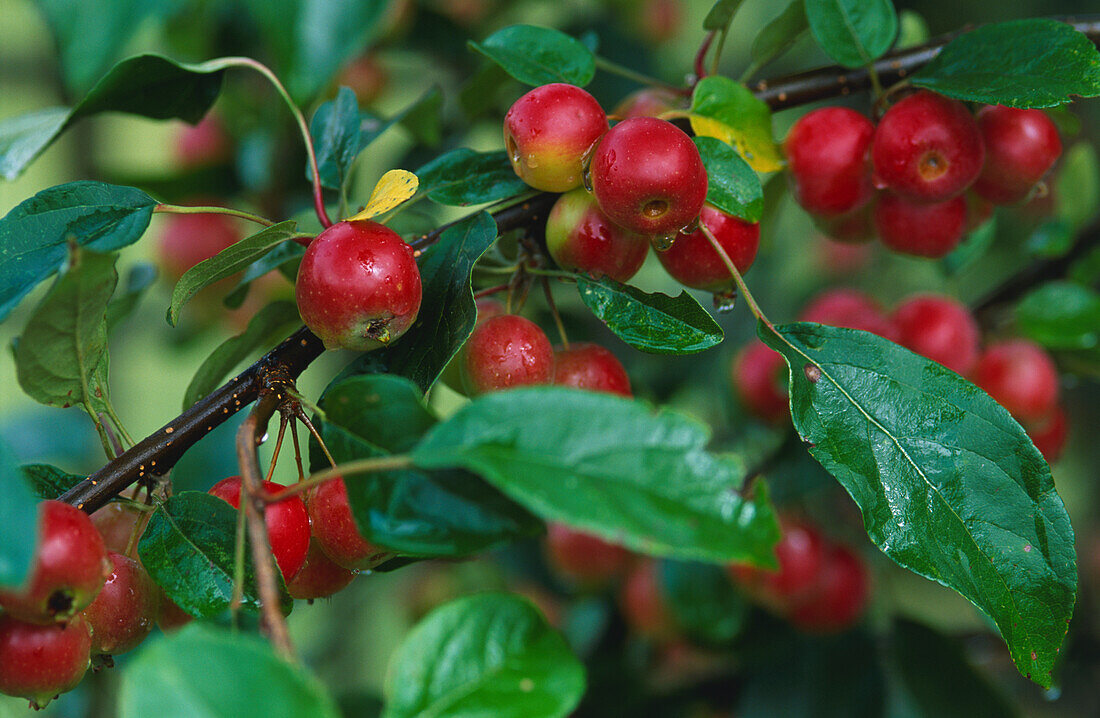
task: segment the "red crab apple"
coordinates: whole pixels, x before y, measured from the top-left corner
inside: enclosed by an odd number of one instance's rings
[[[626,282],[636,274],[644,262],[650,246],[647,237],[626,230],[612,222],[600,209],[595,199],[584,188],[578,188],[560,196],[546,220],[546,245],[551,256],[562,269],[580,271],[597,277],[606,276],[619,282]]]
[[[413,250],[396,232],[376,222],[361,220],[338,222],[312,240],[303,256],[296,281],[295,293],[299,311],[304,322],[330,349],[344,348],[365,351],[385,346],[405,333],[415,320],[421,304],[422,292],[421,280]]]
[[[200,262],[212,257],[240,240],[242,234],[235,220],[223,214],[204,213],[200,214],[173,214],[166,218],[163,232],[160,236],[157,252],[159,265],[169,280],[176,281],[189,269]],[[217,201],[202,204],[216,205]]]
[[[1041,347],[1027,340],[1015,339],[989,345],[981,355],[973,372],[973,381],[1022,423],[1041,423],[1047,421],[1057,404],[1059,396],[1059,378],[1057,370],[1051,358]]]
[[[592,189],[601,209],[616,223],[636,233],[657,236],[671,236],[693,223],[703,208],[708,184],[706,171],[697,148],[685,133],[669,122],[651,117],[637,117],[619,123],[606,133],[597,146],[592,159],[590,171]]]
[[[346,587],[355,577],[355,572],[338,565],[326,555],[317,540],[313,538],[303,567],[287,585],[288,593],[295,599],[311,600],[331,596]]]
[[[1047,420],[1026,427],[1030,438],[1048,463],[1054,463],[1061,457],[1068,439],[1069,426],[1067,414],[1061,405],[1057,405]]]
[[[103,541],[88,515],[73,506],[57,501],[42,501],[38,508],[38,540],[29,577],[21,588],[0,590],[0,605],[9,615],[25,622],[42,624],[66,622],[90,604],[102,588],[112,568]]]
[[[630,119],[636,117],[656,117],[666,112],[677,109],[681,109],[683,105],[683,98],[675,93],[661,88],[646,88],[634,92],[627,96],[617,105],[612,114],[620,120]]]
[[[80,682],[90,663],[91,639],[90,629],[82,617],[76,616],[68,624],[47,626],[22,623],[10,615],[0,614],[0,693],[27,698],[35,709],[43,708],[57,695],[73,689]]]
[[[627,549],[607,542],[600,538],[559,524],[549,524],[545,545],[547,562],[556,574],[571,582],[590,589],[604,588],[622,577],[631,565],[634,556]]]
[[[800,205],[810,213],[823,217],[836,217],[856,210],[869,202],[874,193],[870,167],[870,149],[875,127],[867,117],[851,109],[840,107],[825,107],[806,114],[795,123],[784,141],[792,193]]]
[[[982,170],[985,154],[982,136],[972,115],[963,103],[926,91],[919,91],[899,101],[886,112],[877,126],[873,140],[872,155],[876,180],[896,193],[916,202],[942,202],[960,194],[976,180]]]
[[[788,615],[790,622],[802,630],[813,633],[829,633],[841,631],[853,625],[862,613],[869,595],[869,582],[865,566],[858,556],[843,546],[831,546],[821,562],[814,584],[806,597],[795,605]]]
[[[884,192],[876,203],[873,214],[876,229],[883,244],[896,252],[920,257],[935,258],[943,257],[956,247],[963,238],[968,223],[968,209],[966,200],[962,195],[941,202],[917,203],[890,192]]]
[[[912,351],[939,363],[961,375],[966,375],[973,367],[977,361],[980,349],[980,333],[976,321],[965,305],[948,297],[935,295],[918,295],[907,300],[895,309],[891,320],[898,331],[898,342]]]
[[[335,478],[312,488],[307,497],[307,505],[313,528],[313,538],[328,557],[337,565],[349,570],[369,569],[374,567],[385,551],[369,543],[361,534],[350,509],[346,487],[343,478]]]
[[[461,368],[465,389],[471,395],[526,385],[550,383],[553,379],[554,365],[553,349],[545,333],[533,322],[517,315],[506,314],[488,319],[475,328],[463,349]]]
[[[733,287],[734,280],[727,266],[700,228],[690,234],[678,236],[667,250],[656,253],[660,263],[671,276],[685,286],[720,293]],[[726,213],[706,203],[701,210],[701,223],[708,228],[739,272],[743,274],[751,267],[759,246],[760,229],[758,223],[749,223]]]
[[[786,420],[789,415],[789,403],[786,385],[787,366],[783,356],[760,341],[755,340],[739,352],[731,366],[731,377],[736,394],[746,408],[754,415],[768,422],[778,423]]]
[[[264,515],[273,554],[280,570],[287,581],[291,580],[304,564],[310,541],[310,518],[301,497],[293,495],[285,499],[268,503],[265,508]],[[207,492],[226,501],[235,508],[239,510],[242,481],[238,475],[221,480]],[[263,489],[270,497],[277,497],[286,487],[264,480]]]
[[[777,610],[784,612],[810,595],[818,579],[827,551],[826,542],[816,528],[804,523],[788,522],[784,527],[782,536],[775,549],[779,570],[773,571],[742,564],[730,564],[729,571],[731,577],[757,599]]]
[[[607,349],[594,343],[572,343],[568,349],[560,347],[554,349],[554,384],[627,396],[632,396],[630,381],[624,367],[615,355]]]
[[[608,129],[607,117],[597,101],[582,88],[562,83],[551,83],[533,89],[518,99],[507,112],[504,122],[504,136],[505,148],[514,170],[523,181],[534,188],[551,192],[565,192],[582,185],[584,161],[591,148]]]
[[[201,167],[219,163],[228,160],[232,151],[232,143],[221,119],[216,113],[209,112],[198,124],[186,127],[179,135],[176,142],[176,155],[181,165],[187,168]]]
[[[978,111],[977,120],[986,149],[985,164],[974,186],[974,191],[983,198],[997,205],[1016,204],[1026,199],[1034,186],[1040,181],[1061,154],[1062,146],[1058,131],[1050,117],[1041,110],[1013,108],[1001,106],[987,106]]]
[[[660,582],[659,565],[656,561],[646,560],[635,565],[620,590],[619,601],[626,623],[637,633],[651,639],[666,641],[675,638],[678,633],[678,628]]]
[[[90,514],[93,524],[102,537],[107,550],[125,554],[139,521],[144,521],[143,512],[120,502],[112,502]]]
[[[120,553],[110,552],[109,556],[113,569],[103,589],[92,603],[84,610],[83,615],[92,630],[92,651],[97,654],[122,654],[138,646],[151,631],[159,616],[160,591],[140,563]]]
[[[819,294],[805,306],[799,317],[800,321],[821,323],[833,326],[867,331],[891,340],[896,339],[897,330],[883,312],[879,304],[874,299],[860,291],[848,288],[838,288],[825,291]]]

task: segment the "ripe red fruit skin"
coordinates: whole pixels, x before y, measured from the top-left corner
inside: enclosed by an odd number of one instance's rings
[[[346,488],[342,477],[321,483],[309,492],[307,503],[309,514],[313,524],[313,538],[328,557],[339,566],[349,570],[363,570],[373,568],[380,556],[387,552],[367,542],[359,531],[349,506]]]
[[[599,391],[631,397],[632,393],[629,377],[624,367],[615,355],[607,349],[594,343],[572,343],[568,349],[557,347],[554,352],[554,384],[595,391]]]
[[[616,223],[635,233],[658,236],[672,235],[693,222],[701,211],[707,192],[707,175],[697,148],[685,133],[667,121],[645,116],[622,121],[606,133],[594,152],[590,169],[592,189],[601,209]]]
[[[1054,463],[1061,457],[1068,439],[1069,424],[1067,415],[1062,405],[1056,405],[1051,415],[1046,421],[1031,425],[1026,427],[1030,438],[1048,463]]]
[[[617,105],[612,114],[620,120],[630,119],[636,117],[656,117],[666,112],[681,108],[683,104],[682,97],[673,92],[659,88],[646,88],[636,91],[627,96]]]
[[[731,373],[733,386],[742,404],[754,415],[768,422],[777,423],[785,421],[789,415],[789,402],[787,390],[781,382],[786,378],[786,362],[780,354],[759,341],[754,341],[739,352],[732,365]]]
[[[977,362],[980,349],[980,331],[974,317],[964,305],[948,297],[935,295],[918,295],[907,300],[896,308],[891,319],[898,332],[898,342],[914,352],[939,363],[961,375],[967,375]]]
[[[860,558],[843,546],[832,546],[822,561],[813,586],[809,588],[806,597],[795,605],[788,615],[789,622],[805,631],[815,633],[829,633],[841,631],[853,625],[865,609],[869,591],[869,582],[866,570]]]
[[[296,281],[295,294],[299,311],[304,322],[330,349],[342,348],[365,351],[385,346],[405,333],[416,319],[422,299],[421,279],[412,248],[392,230],[371,220],[338,222],[313,239],[303,256]]]
[[[79,684],[90,663],[91,639],[90,629],[82,617],[76,616],[68,624],[44,626],[20,622],[10,615],[0,614],[0,693],[27,698],[35,709],[45,707],[54,696],[73,689]]]
[[[899,101],[886,112],[875,131],[872,150],[875,179],[895,192],[917,202],[940,202],[956,196],[972,184],[980,174],[985,156],[981,135],[976,122],[964,104],[928,91],[920,91]]]
[[[1046,113],[1037,109],[1023,109],[1000,106],[987,106],[978,111],[977,120],[986,149],[985,164],[973,190],[983,198],[997,205],[1015,204],[1025,200],[1033,188],[1053,165],[1062,152],[1062,145],[1056,126]]]
[[[553,349],[544,332],[535,323],[516,315],[503,315],[488,319],[475,328],[464,347],[461,366],[464,385],[468,394],[472,395],[526,385],[547,384],[553,380],[554,364]]]
[[[814,322],[839,327],[868,331],[893,341],[897,339],[897,329],[885,315],[877,302],[869,296],[855,289],[841,288],[823,291],[804,307],[799,317],[799,321]]]
[[[840,107],[825,107],[806,114],[795,123],[784,141],[784,149],[788,160],[789,180],[793,195],[800,205],[810,213],[824,217],[834,217],[851,212],[867,204],[874,194],[870,165],[870,150],[875,127],[867,117],[851,109]]]
[[[212,257],[242,239],[242,234],[235,221],[224,214],[185,214],[171,215],[165,219],[165,226],[158,245],[158,262],[169,279],[175,282],[189,269],[200,262]]]
[[[600,209],[594,198],[582,187],[562,195],[556,202],[547,219],[546,232],[547,249],[556,263],[564,269],[584,272],[596,277],[607,276],[619,282],[626,282],[638,272],[645,260],[650,244],[647,238],[624,229],[612,222]]]
[[[648,560],[637,564],[632,569],[620,591],[619,602],[625,620],[632,630],[645,637],[657,640],[666,641],[675,638],[678,633],[678,628],[660,584],[657,561]]]
[[[632,564],[633,556],[627,549],[607,542],[595,536],[558,524],[549,524],[545,545],[547,562],[553,571],[566,580],[588,589],[599,589],[607,587],[622,577]]]
[[[303,567],[287,585],[289,595],[296,599],[309,600],[328,597],[345,588],[355,577],[356,573],[333,562],[325,553],[315,538],[311,544]]]
[[[0,606],[10,615],[24,622],[41,624],[64,623],[89,605],[102,588],[111,568],[103,541],[88,515],[73,506],[57,501],[42,501],[38,508],[38,541],[29,577],[21,588],[0,590]]]
[[[836,242],[851,245],[863,245],[871,242],[877,237],[872,216],[873,203],[846,214],[831,218],[815,217],[815,226],[822,234]]]
[[[164,632],[169,633],[179,629],[193,620],[194,617],[184,611],[161,591],[160,596],[160,609],[157,624],[160,629]]]
[[[783,534],[775,549],[779,569],[773,571],[740,564],[730,564],[729,569],[731,577],[759,600],[782,613],[813,595],[828,549],[826,542],[815,528],[802,523],[791,523],[784,526]]]
[[[138,646],[153,629],[159,614],[160,590],[138,562],[120,553],[110,552],[109,557],[113,566],[113,570],[100,594],[82,613],[92,631],[92,653],[117,655],[127,652]]]
[[[230,138],[219,116],[214,113],[209,113],[196,125],[186,127],[177,138],[176,155],[181,165],[187,168],[202,167],[222,162],[229,159],[232,150]]]
[[[873,216],[876,230],[882,243],[896,252],[920,257],[940,258],[946,255],[960,243],[967,227],[968,211],[965,198],[960,196],[941,202],[918,204],[888,192],[882,194],[875,205]]]
[[[533,89],[521,97],[511,107],[504,118],[504,138],[506,151],[517,175],[533,188],[551,192],[565,192],[580,186],[583,181],[583,165],[585,157],[592,147],[608,129],[607,117],[597,101],[582,88],[562,83],[551,83]]]
[[[994,399],[1003,406],[1021,423],[1039,423],[1047,420],[1056,407],[1059,396],[1059,378],[1057,370],[1051,358],[1041,347],[1027,340],[1015,339],[989,345],[981,355],[973,372],[973,381]]]
[[[292,496],[287,499],[266,504],[264,515],[273,554],[280,570],[287,581],[291,580],[302,567],[309,549],[310,533],[310,518],[304,503],[299,496]],[[241,479],[238,475],[221,480],[207,492],[226,501],[236,509],[240,509]],[[286,487],[265,480],[262,487],[269,496],[278,496]]]
[[[120,502],[112,502],[90,514],[93,524],[102,537],[107,550],[125,554],[138,521],[143,519],[142,512]]]
[[[685,286],[715,292],[725,291],[733,287],[734,281],[727,267],[701,230],[678,236],[669,249],[657,253],[658,260],[670,275]],[[744,274],[751,266],[755,258],[759,245],[760,232],[758,223],[749,223],[726,213],[706,203],[701,210],[701,222],[711,231],[740,273]]]

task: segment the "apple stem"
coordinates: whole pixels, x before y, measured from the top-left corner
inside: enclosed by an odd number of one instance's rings
[[[562,341],[562,345],[565,350],[570,349],[568,338],[559,312],[553,297],[548,277],[542,276],[541,281],[547,303]]]
[[[212,206],[186,206],[167,204],[159,204],[154,207],[154,213],[189,214],[220,214],[243,219],[268,227],[274,226],[275,222],[254,214],[239,210],[224,207]]]
[[[595,55],[595,63],[598,68],[608,73],[615,74],[643,85],[658,87],[679,94],[686,94],[686,89],[646,75],[602,57]]]
[[[694,62],[694,70],[697,82],[707,76],[705,61],[706,56],[716,35],[716,31],[711,30],[707,35],[703,41],[696,55]]]
[[[712,232],[705,223],[699,222],[699,228],[717,253],[735,281],[738,291],[743,297],[753,315],[761,322],[774,331],[774,326],[761,309],[750,292],[742,276],[726,252]]]
[[[331,468],[312,473],[310,477],[287,487],[276,496],[270,497],[269,502],[274,503],[305,492],[318,485],[333,479],[346,478],[359,474],[406,469],[413,467],[412,459],[407,455],[390,455],[374,457],[347,462],[339,465],[334,464]]]

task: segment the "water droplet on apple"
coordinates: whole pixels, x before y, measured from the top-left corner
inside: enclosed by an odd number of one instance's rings
[[[662,252],[668,251],[672,247],[677,235],[675,233],[670,235],[653,235],[650,239],[651,245],[655,251]]]
[[[713,298],[713,304],[716,310],[720,313],[728,313],[735,309],[737,301],[737,294],[736,290],[732,288],[723,292],[714,293]]]

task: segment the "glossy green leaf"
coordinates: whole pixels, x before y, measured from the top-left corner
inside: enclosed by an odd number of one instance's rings
[[[458,599],[431,612],[408,635],[392,657],[384,684],[385,718],[492,716],[496,718],[554,718],[567,716],[579,702],[585,688],[585,670],[561,637],[531,603],[515,595],[484,593]]]
[[[712,645],[726,644],[738,636],[744,626],[750,606],[744,596],[735,588],[725,567],[693,562],[663,561],[660,570],[660,583],[676,625],[695,641]],[[757,488],[763,487],[763,483],[758,483]]]
[[[339,190],[347,180],[351,167],[360,149],[360,130],[361,122],[359,104],[354,91],[347,87],[340,87],[336,98],[321,105],[314,114],[310,124],[310,132],[314,143],[322,187]],[[312,172],[307,165],[307,179],[312,179]]]
[[[712,7],[705,18],[703,24],[704,30],[723,30],[728,27],[741,4],[744,0],[717,0]]]
[[[71,488],[86,479],[85,475],[71,474],[49,464],[26,464],[19,468],[38,498],[52,500],[57,498]]]
[[[476,152],[464,147],[444,154],[414,172],[420,180],[419,192],[427,195],[433,201],[444,205],[461,206],[486,203],[509,198],[531,189],[517,176],[504,152]]]
[[[1100,95],[1100,53],[1089,38],[1069,25],[1052,19],[1034,18],[983,25],[954,39],[928,64],[910,78],[911,83],[957,99],[1016,107],[1050,107],[1070,102],[1070,96],[1094,97]]]
[[[293,301],[276,301],[264,307],[250,319],[247,327],[242,333],[228,339],[218,346],[199,367],[188,386],[183,399],[183,410],[213,391],[224,382],[234,368],[254,353],[272,346],[301,324],[296,305]]]
[[[0,220],[0,320],[4,319],[25,295],[60,268],[67,258],[69,240],[97,252],[110,252],[137,241],[148,226],[156,201],[140,190],[88,181],[79,181],[52,187],[21,203]]]
[[[975,265],[988,251],[995,241],[997,233],[997,218],[994,216],[968,234],[958,246],[942,259],[942,265],[945,271],[949,276],[953,276]]]
[[[500,65],[511,76],[522,83],[533,86],[539,86],[550,83],[565,83],[583,87],[591,81],[595,73],[595,55],[579,41],[555,29],[528,25],[511,25],[495,32],[480,43],[469,42],[469,47]]]
[[[63,408],[82,403],[91,411],[103,411],[107,394],[107,330],[105,312],[118,280],[115,265],[117,255],[76,250],[69,264],[31,315],[14,351],[17,378],[24,392],[40,403]]]
[[[143,262],[131,266],[126,276],[125,285],[121,292],[116,293],[107,307],[106,318],[108,331],[130,315],[136,308],[141,299],[157,278],[157,270],[155,266],[149,263]]]
[[[897,16],[892,0],[805,0],[805,10],[811,31],[820,46],[834,61],[851,69],[868,64],[882,55],[889,49],[897,34],[898,26]]]
[[[153,715],[163,718],[255,718],[339,718],[340,712],[320,681],[299,666],[290,664],[276,655],[270,642],[258,636],[197,623],[185,627],[177,633],[147,642],[123,668],[118,699],[121,718],[146,718]]]
[[[120,112],[158,119],[180,119],[196,124],[208,111],[221,89],[223,68],[215,66],[180,64],[159,55],[145,54],[122,60],[99,80],[77,105],[71,108],[53,107],[0,121],[0,173],[8,180],[14,179],[65,130],[79,119],[108,111]]]
[[[428,432],[412,452],[414,463],[425,468],[463,467],[481,476],[544,520],[564,523],[623,546],[648,554],[722,563],[737,560],[770,565],[778,531],[769,503],[764,499],[746,500],[736,493],[744,478],[744,467],[738,459],[706,452],[708,437],[705,427],[673,411],[654,412],[648,404],[615,396],[563,387],[530,387],[480,396]]]
[[[291,219],[272,226],[237,242],[214,256],[200,262],[185,272],[175,285],[166,319],[171,326],[176,326],[180,312],[185,304],[201,290],[219,281],[244,270],[267,253],[296,234],[297,223]]]
[[[245,270],[238,284],[223,300],[223,304],[227,307],[233,309],[240,307],[247,297],[252,282],[271,271],[279,271],[290,283],[294,282],[300,262],[306,248],[297,242],[285,242],[277,246],[254,262]]]
[[[342,66],[366,50],[383,27],[388,4],[385,0],[247,0],[245,5],[258,25],[266,45],[275,56],[274,68],[297,104],[304,105],[328,85]]]
[[[38,533],[37,529],[38,501],[27,482],[9,446],[0,440],[0,586],[14,587],[22,584],[28,575],[34,556]]]
[[[363,354],[350,364],[335,381],[352,374],[379,373],[397,374],[413,380],[423,391],[427,391],[472,332],[476,316],[476,311],[470,279],[473,266],[497,238],[497,226],[487,212],[480,212],[446,229],[438,241],[424,252],[419,261],[423,290],[423,301],[416,321],[403,338],[388,347]]]
[[[138,545],[140,560],[152,578],[181,609],[195,617],[210,617],[228,610],[233,592],[234,559],[237,511],[222,499],[198,491],[183,491],[171,497],[154,511]],[[245,551],[245,582],[243,594],[243,606],[259,608],[250,550]],[[278,580],[285,607],[291,603],[279,576]]]
[[[721,328],[707,311],[685,290],[675,297],[659,293],[649,294],[629,285],[620,284],[606,277],[598,280],[578,275],[577,286],[583,303],[622,340],[638,350],[655,354],[689,354],[699,352],[719,344],[724,336]]]
[[[438,421],[425,404],[423,391],[411,381],[403,377],[383,374],[350,377],[329,388],[325,393],[322,405],[327,422],[336,424],[369,441],[376,446],[393,453],[402,453],[412,448],[422,435]]]
[[[722,76],[712,76],[701,79],[692,93],[690,121],[694,133],[701,137],[714,137],[734,147],[753,169],[759,172],[772,172],[782,168],[783,160],[773,136],[771,110],[744,85]]]
[[[871,333],[806,323],[777,326],[778,336],[762,325],[758,332],[768,345],[784,354],[790,367],[792,416],[799,435],[810,444],[810,452],[849,492],[863,513],[865,527],[872,541],[902,566],[956,590],[995,621],[1019,670],[1041,685],[1050,686],[1052,669],[1072,612],[1077,584],[1073,531],[1047,465],[1022,428],[998,403],[959,375]]]
[[[1062,256],[1068,252],[1074,245],[1075,237],[1072,225],[1064,219],[1055,218],[1044,222],[1035,229],[1029,237],[1025,246],[1030,255],[1045,258],[1054,258]]]
[[[751,47],[750,55],[755,66],[759,67],[778,57],[794,44],[809,27],[803,0],[793,0],[782,13],[769,22],[756,36]]]
[[[929,627],[904,619],[895,619],[891,638],[888,642],[896,671],[911,702],[918,711],[920,718],[1010,718],[1019,715],[1019,711],[967,660],[963,647],[949,637]]]
[[[1088,349],[1097,346],[1100,341],[1100,293],[1089,287],[1066,281],[1054,281],[1043,285],[1033,290],[1024,297],[1016,307],[1016,323],[1024,335],[1045,346],[1055,349]]]
[[[763,213],[763,190],[759,177],[731,146],[720,140],[710,137],[695,137],[694,141],[699,151],[708,175],[708,187],[706,201],[726,213],[740,218],[751,223],[758,223]]]
[[[1095,147],[1090,142],[1081,142],[1076,144],[1065,153],[1055,184],[1056,215],[1067,222],[1076,230],[1084,226],[1094,218],[1100,210],[1100,164]]]

